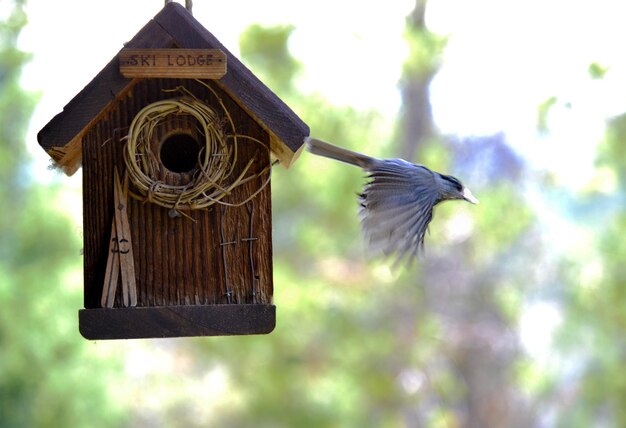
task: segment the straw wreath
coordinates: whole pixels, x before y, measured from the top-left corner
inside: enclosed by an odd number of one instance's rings
[[[205,209],[216,203],[229,206],[241,206],[253,199],[270,182],[271,163],[258,173],[249,172],[255,160],[256,156],[251,159],[236,177],[233,173],[238,160],[238,145],[243,142],[251,142],[259,144],[262,148],[269,151],[269,147],[258,139],[249,136],[237,134],[234,123],[228,111],[213,89],[203,82],[199,81],[215,95],[224,113],[224,118],[220,117],[211,107],[199,100],[185,88],[179,87],[174,90],[184,93],[182,97],[158,101],[143,108],[136,116],[130,126],[124,153],[124,157],[129,177],[134,186],[129,192],[135,199],[156,204],[170,209],[170,215],[177,216],[184,210]],[[186,115],[196,118],[205,141],[198,155],[198,165],[187,185],[170,185],[157,179],[161,166],[150,145],[154,132],[171,115]],[[267,178],[258,189],[240,201],[230,201],[227,197],[238,187],[267,173]],[[232,128],[232,134],[225,134],[224,129],[224,121]]]

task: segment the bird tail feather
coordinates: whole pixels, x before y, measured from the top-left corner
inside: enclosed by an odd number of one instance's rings
[[[314,138],[309,137],[306,142],[308,149],[311,153],[340,161],[366,169],[370,168],[374,163],[375,159],[369,156],[348,150],[325,142]]]

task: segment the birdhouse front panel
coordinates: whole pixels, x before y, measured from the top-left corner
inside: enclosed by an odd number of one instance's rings
[[[205,305],[272,305],[272,264],[269,136],[228,94],[212,82],[183,79],[144,79],[136,82],[83,138],[84,245],[85,309],[101,308],[111,251],[125,251],[111,242],[111,228],[117,208],[113,190],[116,168],[126,183],[128,196],[128,215],[136,282],[136,308]],[[215,114],[211,131],[221,135],[221,144],[207,144],[207,131],[196,117],[177,108],[158,112],[143,125],[153,131],[139,142],[130,141],[129,129],[141,111],[159,102],[180,102],[196,102]],[[197,187],[197,181],[206,183],[205,196],[176,203],[183,189]],[[234,322],[225,333],[267,332],[274,325],[264,325],[250,331]],[[150,183],[136,182],[129,170],[138,165]],[[144,145],[130,161],[126,152],[128,144]],[[122,290],[118,287],[113,308],[125,308]],[[103,327],[97,322],[84,326],[88,336],[90,327],[100,331]],[[199,199],[208,206],[192,207]],[[85,324],[95,322],[86,315]]]
[[[276,311],[273,302],[270,179],[271,166],[277,162],[287,168],[297,159],[310,128],[186,10],[179,3],[170,2],[142,28],[106,66],[38,134],[38,141],[61,170],[70,175],[83,166],[84,228],[84,309],[79,311],[79,330],[88,339],[134,338],[269,333],[275,326]]]

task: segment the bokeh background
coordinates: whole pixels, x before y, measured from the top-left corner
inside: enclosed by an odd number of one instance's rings
[[[304,153],[291,169],[275,168],[273,179],[275,299],[278,316],[276,331],[266,336],[88,342],[77,331],[77,311],[82,305],[80,174],[69,178],[49,168],[48,158],[36,144],[36,132],[73,97],[162,6],[162,1],[0,0],[0,405],[0,427],[626,427],[626,238],[626,104],[625,5],[616,1],[516,0],[278,1],[195,1],[194,15],[310,125],[313,136],[377,156],[404,158],[461,178],[481,201],[479,206],[451,202],[437,207],[424,254],[411,268],[394,270],[386,260],[369,260],[359,233],[356,195],[364,181],[362,171]]]

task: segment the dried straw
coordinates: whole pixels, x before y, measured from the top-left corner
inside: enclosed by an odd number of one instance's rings
[[[174,89],[183,93],[182,97],[158,101],[143,108],[136,116],[130,126],[124,153],[124,157],[129,177],[134,186],[130,193],[135,199],[156,204],[171,209],[170,214],[177,215],[183,210],[192,210],[205,209],[215,204],[230,206],[241,206],[253,199],[270,181],[271,164],[258,173],[251,173],[250,169],[255,161],[255,157],[249,160],[237,177],[233,175],[238,159],[237,145],[245,141],[256,143],[269,152],[269,147],[254,137],[237,134],[233,120],[221,99],[210,86],[203,82],[199,81],[215,95],[224,113],[223,120],[211,107],[197,99],[193,94],[183,87]],[[161,165],[150,146],[155,131],[170,115],[189,115],[196,119],[205,138],[205,144],[198,154],[198,165],[188,185],[171,185],[158,180]],[[259,188],[240,201],[230,201],[227,197],[238,187],[265,174],[268,176]],[[232,134],[225,134],[223,124],[225,120],[232,130]]]

